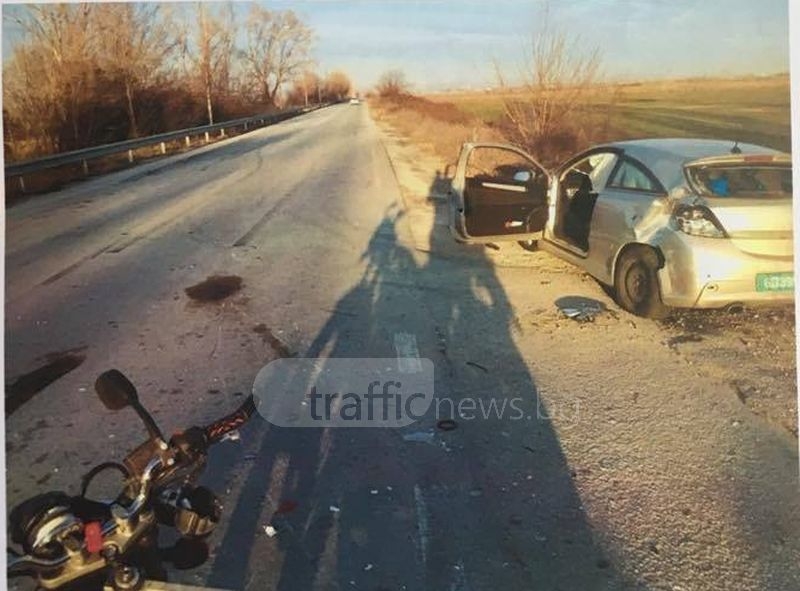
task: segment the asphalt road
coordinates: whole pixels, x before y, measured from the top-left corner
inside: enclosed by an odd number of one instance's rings
[[[223,496],[226,517],[212,537],[212,558],[198,570],[172,573],[176,581],[236,589],[786,589],[798,587],[797,441],[744,418],[746,464],[715,460],[703,487],[682,478],[687,471],[705,475],[703,462],[743,443],[719,432],[730,424],[703,428],[700,413],[728,411],[702,397],[683,398],[677,409],[654,396],[693,380],[699,393],[704,383],[669,365],[674,384],[654,375],[661,358],[636,358],[613,383],[600,383],[581,366],[581,333],[520,328],[531,278],[521,269],[500,270],[477,248],[466,258],[423,253],[393,168],[366,106],[342,105],[325,109],[191,153],[100,178],[22,204],[7,211],[6,369],[7,381],[7,499],[12,504],[47,488],[77,492],[79,475],[100,460],[121,459],[144,435],[131,411],[105,412],[91,390],[96,375],[113,366],[126,372],[166,432],[210,420],[236,406],[262,366],[279,356],[395,357],[411,343],[435,364],[437,398],[520,399],[525,419],[459,420],[455,431],[438,431],[434,412],[405,429],[279,429],[258,418],[241,430],[241,441],[221,444],[213,453],[206,480]],[[223,300],[205,303],[192,300],[184,290],[216,274],[241,279],[241,288]],[[31,384],[64,365],[75,368],[38,392]],[[663,432],[699,434],[667,449]],[[637,349],[616,339],[608,349],[625,356]],[[569,396],[581,400],[590,415],[573,412]],[[605,353],[595,334],[590,355],[600,359]],[[615,395],[636,407],[617,407]],[[277,529],[273,538],[263,531],[268,523]],[[716,497],[727,486],[737,494]],[[646,440],[657,431],[658,446]]]

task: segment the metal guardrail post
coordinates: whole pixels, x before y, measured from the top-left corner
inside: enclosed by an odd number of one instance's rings
[[[134,150],[130,149],[128,151],[128,161],[131,163],[135,162],[134,161],[134,156],[133,151]]]
[[[187,135],[185,138],[186,148],[187,146],[187,148],[191,146],[191,143],[190,136]]]
[[[166,143],[162,141],[160,144],[160,146],[161,154],[164,155],[166,154]]]
[[[207,130],[205,133],[205,141],[207,144],[210,140],[209,132]]]

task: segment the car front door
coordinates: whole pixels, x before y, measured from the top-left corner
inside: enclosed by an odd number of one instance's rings
[[[450,229],[459,240],[468,243],[482,243],[506,240],[525,240],[539,238],[545,226],[548,214],[548,191],[550,176],[540,164],[526,153],[514,147],[500,144],[465,144],[462,148],[450,195]]]

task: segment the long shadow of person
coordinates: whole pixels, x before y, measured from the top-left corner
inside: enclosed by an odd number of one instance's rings
[[[362,279],[342,299],[308,351],[308,356],[389,358],[398,355],[393,346],[395,334],[415,334],[421,356],[433,359],[436,370],[436,401],[424,418],[408,429],[331,429],[324,464],[318,467],[312,506],[339,509],[315,534],[324,538],[309,544],[320,551],[286,558],[278,589],[297,589],[297,585],[336,588],[367,585],[376,588],[606,588],[610,585],[624,586],[588,526],[572,476],[547,413],[554,413],[539,402],[535,383],[513,340],[514,314],[493,266],[480,248],[470,248],[458,258],[430,256],[420,262],[399,235],[409,236],[403,215],[389,213],[376,229],[363,256],[367,264]],[[430,243],[444,250],[444,207],[438,207]],[[446,433],[436,429],[437,420],[454,417],[458,429]]]
[[[480,247],[451,246],[443,236],[447,208],[438,206],[431,232],[432,255],[426,256],[407,247],[411,230],[403,214],[389,210],[373,234],[363,255],[366,266],[360,281],[343,296],[306,353],[307,357],[340,358],[396,358],[396,335],[413,335],[421,356],[434,361],[437,398],[424,418],[404,429],[282,429],[271,427],[263,441],[257,466],[251,468],[221,548],[209,583],[243,589],[251,579],[255,588],[300,589],[374,588],[379,589],[485,589],[492,588],[591,589],[632,587],[614,568],[589,526],[570,470],[550,418],[554,412],[539,401],[536,385],[514,341],[515,315],[494,267]],[[284,518],[280,561],[272,561],[279,573],[259,574],[250,550],[258,528],[252,517],[263,509],[265,491],[275,486],[276,475],[299,507]],[[456,430],[437,430],[438,420],[453,418]]]

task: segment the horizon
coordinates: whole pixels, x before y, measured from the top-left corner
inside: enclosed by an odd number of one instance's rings
[[[413,91],[424,93],[494,87],[498,85],[493,63],[497,62],[514,85],[520,80],[519,72],[547,1],[501,0],[490,6],[476,1],[455,2],[451,0],[377,2],[364,0],[282,0],[256,3],[274,10],[292,9],[315,31],[316,41],[313,54],[320,74],[342,69],[351,78],[355,92],[369,92],[385,70],[402,69]],[[601,51],[603,80],[609,83],[713,77],[720,78],[781,75],[789,71],[789,40],[788,3],[784,0],[769,0],[755,5],[747,0],[728,0],[722,12],[717,5],[678,0],[667,5],[630,0],[563,0],[549,6],[550,21],[573,41]],[[3,4],[3,58],[4,62],[22,38],[18,25],[4,16],[19,9],[20,4]],[[251,2],[234,2],[236,15],[244,15]],[[575,29],[574,23],[593,23]]]

